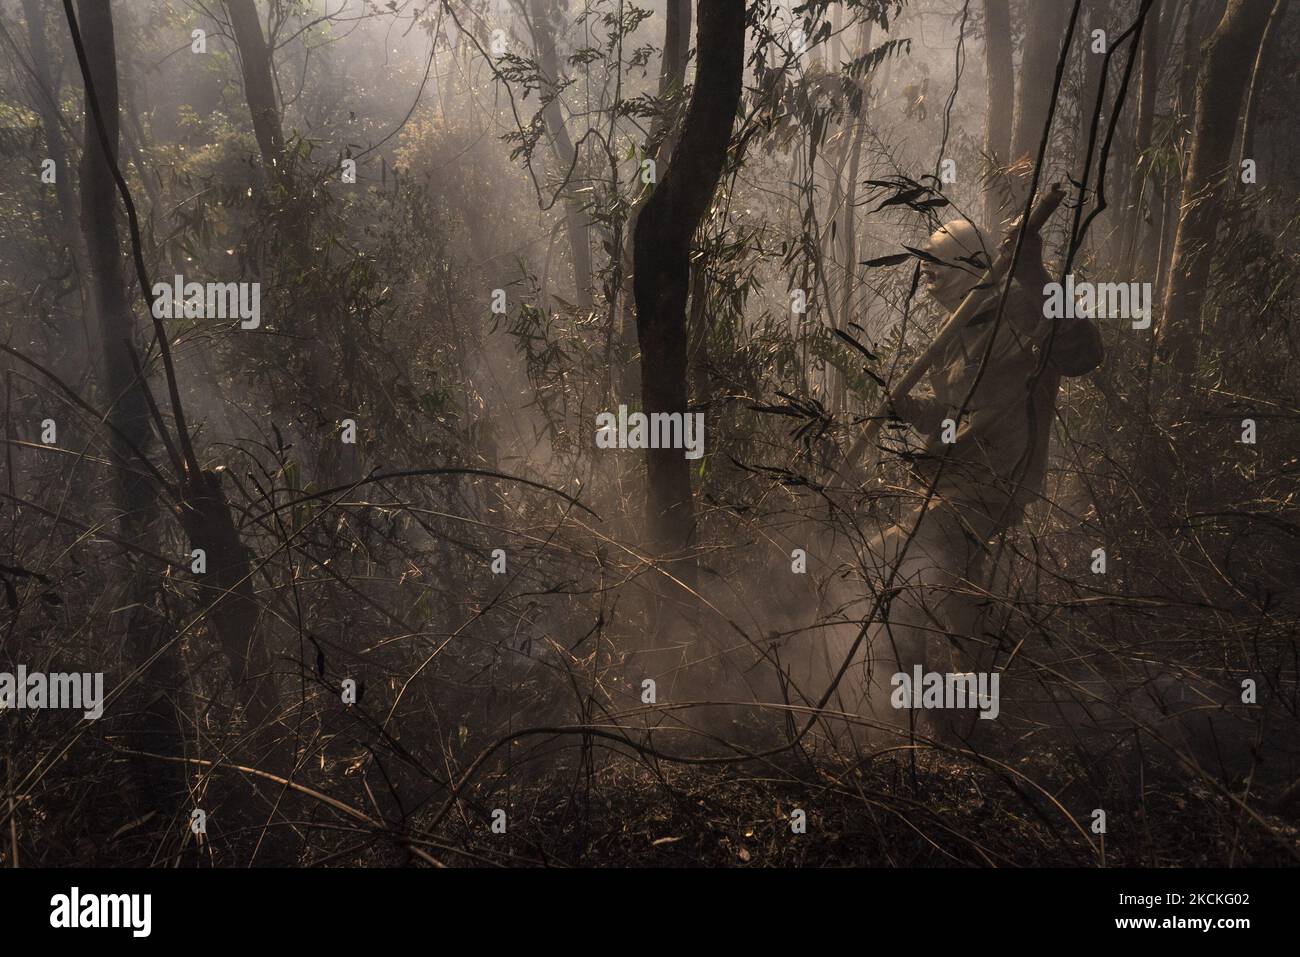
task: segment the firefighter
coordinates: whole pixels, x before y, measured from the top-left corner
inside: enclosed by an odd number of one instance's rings
[[[991,542],[1020,521],[1026,505],[1042,494],[1050,430],[1061,377],[1087,374],[1102,362],[1100,334],[1091,319],[1045,319],[1043,287],[1052,280],[1042,263],[1041,239],[1031,232],[1024,238],[1019,264],[999,319],[1000,287],[986,292],[987,302],[941,354],[930,375],[930,391],[894,400],[891,413],[920,434],[924,442],[911,460],[911,502],[899,524],[885,530],[868,545],[869,576],[879,587],[889,583],[887,613],[875,636],[876,655],[908,672],[918,662],[935,671],[981,671],[994,667],[995,642],[981,632],[981,597]],[[929,297],[945,312],[954,313],[988,268],[990,254],[978,229],[961,219],[943,226],[928,239],[922,274]],[[952,720],[939,716],[938,728],[953,727]],[[974,726],[964,718],[956,722],[967,730]]]

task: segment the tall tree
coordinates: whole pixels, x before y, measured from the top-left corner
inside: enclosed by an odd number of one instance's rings
[[[1263,89],[1267,81],[1270,67],[1281,33],[1281,24],[1286,14],[1289,0],[1275,0],[1272,10],[1255,58],[1242,127],[1242,137],[1239,163],[1254,158],[1254,142],[1257,128]]]
[[[1010,10],[1008,0],[984,0],[985,64],[987,111],[984,151],[995,169],[1009,162],[1013,116],[1014,94],[1014,76]],[[985,206],[985,225],[996,233],[1002,219],[999,189],[992,187],[986,191]]]
[[[665,7],[666,20],[664,45],[658,87],[658,95],[661,101],[677,95],[683,88],[691,38],[692,24],[692,12],[690,0],[667,0]],[[666,110],[657,116],[652,130],[648,152],[652,150],[656,160],[666,163],[671,157],[674,141],[669,121],[670,114]]]
[[[853,298],[858,265],[856,221],[857,190],[871,84],[871,74],[865,72],[855,84],[860,95],[860,108],[853,118],[846,134],[848,141],[847,168],[844,172],[844,194],[841,206],[841,224],[839,230],[844,268],[838,325],[840,329],[848,331],[853,308]],[[835,372],[832,378],[831,400],[833,411],[843,411],[847,400],[847,385],[842,374]],[[873,24],[869,19],[860,23],[858,39],[852,54],[855,58],[867,54],[870,50]]]
[[[1180,377],[1188,377],[1195,369],[1199,334],[1199,320],[1216,246],[1216,232],[1225,177],[1229,171],[1237,121],[1251,68],[1273,6],[1261,0],[1229,0],[1220,22],[1204,46],[1196,84],[1195,111],[1188,164],[1183,183],[1181,213],[1172,253],[1169,286],[1165,299],[1160,332],[1160,349]]]
[[[65,0],[65,12],[71,28],[80,21],[74,36],[84,82],[84,143],[80,169],[81,219],[89,266],[92,298],[101,340],[100,396],[106,406],[117,467],[113,471],[113,496],[121,539],[137,547],[148,544],[151,526],[159,515],[157,488],[138,462],[150,443],[150,423],[146,386],[136,371],[136,336],[123,267],[117,218],[118,193],[119,105],[116,46],[111,5],[103,0],[77,0],[77,14]],[[167,699],[181,688],[182,680],[174,656],[163,653],[145,672],[136,690],[137,707],[128,714],[129,738],[138,750],[180,753],[176,717]],[[125,614],[120,621],[132,666],[149,661],[170,637],[165,622],[145,610],[155,601],[159,579],[137,568],[127,576]],[[167,814],[183,783],[175,769],[149,762],[137,765],[142,792],[154,811]],[[79,37],[92,36],[95,42],[85,46]]]
[[[542,96],[550,97],[543,110],[543,118],[561,179],[568,181],[577,170],[578,160],[577,150],[567,129],[563,115],[560,96],[561,89],[556,39],[557,27],[560,11],[556,0],[530,0],[529,25],[532,33],[542,81],[547,87]],[[576,302],[585,309],[592,306],[592,266],[589,234],[580,199],[575,195],[573,184],[570,180],[563,188],[566,231],[568,235],[574,276]]]
[[[686,311],[690,272],[690,248],[693,235],[706,214],[722,172],[741,95],[745,37],[745,5],[743,0],[701,0],[698,9],[698,65],[694,89],[676,151],[637,220],[634,236],[634,282],[641,361],[643,409],[648,413],[686,413],[688,405]],[[647,449],[647,519],[651,538],[661,549],[676,550],[686,546],[695,527],[689,463],[681,449]]]
[[[135,372],[133,316],[127,298],[117,220],[118,197],[129,198],[118,160],[119,102],[113,17],[110,4],[99,0],[77,0],[79,34],[96,38],[84,47],[86,100],[85,141],[81,167],[82,213],[103,339],[105,379],[119,457],[124,461],[146,449],[150,435],[147,387]],[[255,724],[267,721],[274,706],[273,687],[265,680],[270,658],[255,636],[257,608],[252,589],[250,552],[241,544],[216,473],[201,470],[190,441],[164,331],[156,327],[181,451],[174,461],[181,522],[194,546],[204,549],[213,572],[208,617],[226,656],[230,674]],[[158,487],[139,468],[119,468],[117,496],[123,539],[139,543],[150,521],[158,516]],[[153,655],[158,639],[146,641],[143,627],[128,630],[138,661]],[[141,285],[147,290],[138,233],[132,235]],[[163,656],[164,672],[170,675],[168,690],[180,686],[169,656]],[[137,575],[137,600],[156,585]],[[168,452],[177,455],[168,441]]]
[[[1142,67],[1133,150],[1135,169],[1124,204],[1121,249],[1124,262],[1132,263],[1137,255],[1136,244],[1140,229],[1142,200],[1150,186],[1153,198],[1151,202],[1153,231],[1158,235],[1157,214],[1158,205],[1154,195],[1155,183],[1151,181],[1152,157],[1148,155],[1153,131],[1156,100],[1159,94],[1159,81],[1162,68],[1160,2],[1155,2],[1150,9],[1142,40]],[[1148,242],[1140,258],[1149,278],[1154,267],[1156,242]]]
[[[265,167],[273,178],[281,181],[288,172],[284,156],[285,143],[272,68],[271,50],[263,34],[254,0],[225,0],[239,54],[246,99],[250,111],[254,132]]]
[[[1012,162],[1019,162],[1035,155],[1041,139],[1051,103],[1053,79],[1059,55],[1064,26],[1071,6],[1069,0],[1030,0],[1027,7],[1020,75],[1018,81],[1010,153]]]
[[[280,285],[298,300],[282,310],[281,330],[300,335],[306,347],[287,357],[298,379],[293,400],[303,409],[302,421],[316,423],[316,427],[307,426],[307,444],[311,451],[316,479],[329,486],[343,480],[340,446],[333,425],[351,413],[346,389],[351,380],[346,369],[346,336],[342,337],[339,359],[333,350],[344,320],[326,315],[334,302],[332,294],[320,288],[329,283],[312,252],[313,227],[312,190],[295,181],[297,175],[283,130],[283,118],[277,94],[271,44],[263,32],[254,0],[225,0],[239,55],[245,95],[263,164],[270,178],[280,188],[273,196],[275,227],[280,237],[286,267],[294,280]]]
[[[1102,92],[1104,48],[1099,53],[1094,47],[1093,31],[1102,30],[1108,38],[1103,42],[1109,43],[1112,32],[1109,28],[1110,0],[1084,0],[1087,13],[1087,29],[1079,32],[1077,41],[1083,61],[1082,79],[1079,96],[1079,113],[1076,129],[1074,179],[1081,183],[1091,167],[1094,157],[1087,152],[1089,133],[1093,117],[1099,108]]]
[[[664,44],[661,60],[658,93],[661,109],[650,129],[643,151],[644,157],[656,166],[667,165],[676,141],[677,126],[671,121],[675,111],[672,105],[684,86],[692,29],[692,12],[690,0],[668,0],[665,6],[666,19]],[[638,197],[629,214],[621,255],[622,340],[628,354],[635,353],[637,345],[637,333],[635,317],[635,295],[633,287],[633,241],[636,223],[649,192],[644,192]],[[637,363],[628,362],[623,371],[622,394],[626,400],[636,396],[640,389]]]
[[[1222,15],[1226,0],[1189,0],[1183,23],[1178,82],[1174,97],[1173,116],[1179,159],[1177,181],[1167,192],[1157,264],[1157,282],[1155,298],[1163,304],[1169,282],[1169,268],[1178,222],[1178,217],[1190,150],[1190,128],[1193,122],[1195,87],[1200,61],[1202,43],[1206,40],[1217,19]]]
[[[149,411],[145,391],[135,372],[133,355],[139,343],[127,298],[117,217],[117,191],[111,168],[117,165],[119,145],[119,100],[113,19],[109,3],[92,0],[77,0],[82,33],[96,39],[84,51],[90,76],[85,97],[84,144],[80,168],[81,218],[92,278],[92,294],[102,347],[101,385],[110,423],[114,428],[113,442],[120,462],[132,462],[135,449],[143,451],[150,442]],[[144,528],[157,513],[156,497],[147,476],[134,468],[115,469],[115,503],[120,511],[119,522],[124,539],[137,542]]]

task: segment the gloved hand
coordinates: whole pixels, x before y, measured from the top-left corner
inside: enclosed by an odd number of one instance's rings
[[[1043,246],[1040,234],[1034,232],[1026,235],[1022,243],[1020,255],[1015,273],[1015,279],[1027,288],[1037,293],[1043,285],[1052,281],[1050,276],[1043,263]],[[1014,250],[1014,238],[1007,248],[1008,255]]]
[[[924,402],[910,395],[890,399],[889,409],[891,417],[916,426],[923,417],[927,408]]]

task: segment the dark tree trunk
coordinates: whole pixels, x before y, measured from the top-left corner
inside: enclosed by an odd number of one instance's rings
[[[201,471],[187,481],[180,519],[189,539],[195,546],[204,548],[209,558],[207,573],[199,582],[203,588],[203,600],[209,604],[208,616],[225,656],[232,684],[248,711],[250,724],[264,725],[273,715],[275,703],[273,680],[269,678],[270,658],[257,635],[258,609],[252,582],[252,553],[241,541],[221,486],[219,472]]]
[[[576,149],[566,128],[558,94],[560,78],[556,45],[556,19],[558,12],[554,0],[531,0],[531,27],[543,82],[551,89],[544,94],[553,97],[543,110],[543,117],[551,143],[560,178],[568,178],[576,174]],[[592,265],[588,230],[581,202],[574,194],[572,180],[565,184],[564,195],[565,220],[573,267],[576,301],[584,310],[592,307]]]
[[[1201,65],[1196,82],[1195,113],[1189,160],[1182,191],[1183,201],[1171,260],[1169,288],[1164,303],[1159,346],[1180,378],[1192,375],[1196,364],[1200,313],[1215,252],[1220,200],[1226,172],[1229,176],[1238,115],[1255,55],[1269,19],[1271,5],[1261,0],[1230,0],[1222,18],[1202,50]]]
[[[668,0],[665,9],[666,15],[665,36],[659,80],[659,97],[662,102],[676,96],[683,89],[691,39],[692,13],[690,0]],[[643,200],[635,204],[628,217],[622,252],[622,336],[625,352],[632,356],[638,349],[633,282],[633,239],[637,220],[644,205]],[[675,142],[676,124],[671,122],[671,115],[666,108],[652,126],[645,147],[645,157],[655,162],[656,166],[667,165]],[[625,365],[621,386],[622,398],[630,401],[641,392],[637,363],[629,361]]]
[[[689,255],[692,237],[707,212],[722,171],[740,99],[744,61],[745,7],[743,0],[707,0],[698,8],[698,65],[694,91],[675,154],[637,220],[634,238],[634,279],[642,373],[643,411],[686,414],[688,405],[686,311],[690,271]],[[680,449],[651,449],[647,451],[647,519],[651,539],[661,549],[676,551],[688,545],[694,523],[689,461]]]
[[[337,331],[344,326],[344,319],[328,314],[333,303],[331,295],[320,291],[324,278],[313,253],[313,213],[310,190],[300,188],[283,131],[283,123],[276,91],[272,51],[263,33],[254,0],[225,0],[239,51],[246,99],[264,167],[278,188],[269,207],[288,270],[295,280],[280,286],[295,291],[294,301],[280,304],[280,330],[301,337],[305,347],[292,353],[286,360],[300,386],[293,396],[303,410],[303,422],[316,422],[316,427],[307,426],[307,446],[311,450],[315,477],[326,486],[346,480],[335,423],[353,413],[345,389],[351,378],[336,356]],[[346,345],[339,343],[338,350],[346,355]]]
[[[111,150],[111,159],[104,154],[88,98],[81,180],[84,225],[95,279],[106,357],[106,375],[112,404],[109,419],[140,451],[146,448],[149,437],[148,406],[141,383],[137,383],[128,344],[134,339],[116,221],[119,193],[109,164],[117,165],[118,87],[111,6],[99,0],[78,0],[80,33],[94,40],[85,46],[92,87]],[[249,553],[240,541],[215,474],[198,471],[189,451],[180,479],[184,503],[180,516],[193,547],[204,549],[209,559],[211,577],[201,582],[212,590],[204,596],[212,604],[208,617],[228,659],[232,677],[254,720],[262,721],[270,714],[271,697],[262,683],[249,681],[250,673],[260,676],[270,668],[263,647],[255,641],[256,608],[251,589]],[[134,469],[120,469],[117,474],[124,477],[119,502],[124,539],[139,540],[148,521],[158,515],[158,492]],[[184,431],[183,416],[177,414],[177,428]],[[128,461],[129,447],[119,453]],[[180,443],[188,451],[187,436]]]
[[[225,0],[239,53],[246,98],[250,111],[254,132],[264,164],[275,180],[282,182],[288,171],[285,163],[284,150],[285,145],[272,68],[271,52],[262,32],[261,25],[254,0]]]
[[[102,346],[101,389],[109,423],[116,429],[111,440],[115,453],[113,494],[122,539],[144,545],[159,514],[157,490],[136,462],[134,449],[144,453],[150,441],[149,412],[144,387],[136,375],[132,354],[136,339],[123,268],[117,218],[118,192],[112,169],[118,160],[119,100],[114,24],[110,4],[101,0],[77,0],[78,33],[85,39],[85,72],[84,141],[80,172],[81,218],[90,270],[91,291]],[[125,731],[135,750],[181,754],[177,721],[169,698],[179,691],[183,680],[174,655],[163,653],[141,677],[134,693],[135,707],[128,710]],[[145,662],[171,637],[167,624],[150,610],[156,599],[158,579],[138,569],[130,573],[126,587],[126,614],[122,617],[123,641],[132,667]],[[170,814],[184,784],[176,766],[145,760],[136,765],[145,801],[159,814]]]
[[[132,445],[143,451],[150,442],[149,413],[145,393],[134,371],[132,353],[137,344],[132,315],[127,301],[117,217],[118,193],[87,94],[84,124],[85,139],[80,171],[81,217],[93,283],[92,292],[103,352],[101,383],[108,420],[120,434],[112,438],[122,467],[115,470],[115,503],[120,511],[119,523],[123,537],[135,542],[158,512],[155,494],[146,476],[133,467]],[[81,35],[94,39],[85,46],[90,76],[113,162],[117,162],[119,131],[119,101],[112,13],[109,4],[98,0],[78,0]]]
[[[1014,97],[1014,75],[1010,12],[1008,0],[984,0],[986,94],[987,98],[987,120],[985,134],[984,151],[996,168],[1008,164],[1011,145]],[[986,192],[985,223],[990,235],[998,233],[1003,219],[1000,191],[994,184]]]

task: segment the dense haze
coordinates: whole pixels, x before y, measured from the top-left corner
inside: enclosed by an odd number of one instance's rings
[[[1300,860],[1300,552],[1296,222],[1300,11],[1284,0],[700,0],[332,0],[0,0],[0,355],[5,433],[0,505],[0,859],[5,866],[490,865],[588,864],[1129,865],[1275,864]],[[896,677],[914,671],[978,676],[983,717],[898,702]],[[101,675],[103,700],[57,703],[18,675]],[[897,388],[953,312],[972,324],[918,372],[916,387]],[[930,234],[956,219],[983,231],[963,258]],[[989,481],[956,470],[943,446],[986,454]],[[1017,456],[1012,508],[986,503]],[[634,417],[668,414],[644,430],[672,447],[640,448]]]

